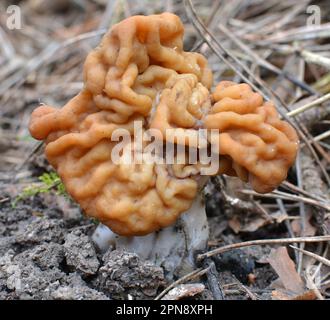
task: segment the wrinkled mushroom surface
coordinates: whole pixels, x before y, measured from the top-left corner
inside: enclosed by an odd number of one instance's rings
[[[208,142],[219,144],[220,173],[235,175],[251,184],[258,192],[266,192],[276,187],[286,176],[288,169],[294,160],[297,148],[297,139],[294,129],[279,119],[276,110],[270,102],[266,103],[245,84],[221,82],[211,96],[212,74],[205,59],[201,54],[183,51],[183,26],[178,16],[168,13],[159,15],[131,17],[117,24],[104,36],[100,45],[88,55],[84,67],[85,86],[81,92],[60,109],[42,105],[32,113],[29,130],[34,138],[46,141],[45,152],[48,160],[58,172],[68,192],[81,206],[86,214],[98,219],[117,233],[123,235],[144,235],[172,224],[180,214],[188,210],[197,194],[200,177],[200,164],[184,165],[148,163],[114,163],[110,153],[120,144],[126,146],[122,141],[114,141],[112,134],[118,129],[126,129],[133,136],[134,122],[142,122],[142,134],[148,129],[156,129],[164,135],[157,138],[198,148],[197,129],[219,129],[221,133]],[[164,134],[176,128],[176,136]]]
[[[288,170],[295,160],[298,146],[298,138],[294,129],[286,122],[279,119],[279,116],[272,102],[264,102],[261,95],[252,91],[249,85],[245,84],[238,84],[228,81],[222,81],[216,88],[212,95],[215,102],[210,113],[205,118],[205,127],[209,129],[219,129],[219,136],[217,137],[219,146],[219,155],[229,156],[231,164],[230,167],[231,172],[224,172],[237,176],[242,180],[250,183],[254,190],[260,193],[264,193],[269,192],[276,188],[286,178]]]

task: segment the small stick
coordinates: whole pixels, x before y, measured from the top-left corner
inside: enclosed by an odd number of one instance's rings
[[[270,193],[266,194],[260,194],[254,191],[250,190],[244,190],[246,189],[238,191],[241,193],[265,198],[273,198],[278,199],[278,198],[290,201],[301,201],[314,206],[322,208],[328,211],[330,211],[330,205],[315,200],[310,198],[295,195],[278,191],[274,191]]]
[[[330,70],[330,59],[324,56],[322,56],[306,50],[302,50],[300,53],[300,55],[304,58],[306,62],[311,63],[313,63],[323,67],[329,70]]]
[[[257,245],[269,245],[278,244],[301,243],[305,243],[325,241],[330,241],[330,235],[325,236],[303,237],[284,238],[280,239],[268,239],[254,240],[227,245],[204,253],[197,256],[197,261],[201,261],[206,258],[219,254],[235,249],[245,247]]]
[[[300,220],[300,224],[301,228],[300,235],[301,236],[305,235],[306,227],[306,211],[305,204],[303,201],[299,201],[299,214],[301,218]],[[297,183],[298,187],[302,189],[303,187],[302,171],[301,166],[301,153],[299,149],[298,151],[295,163],[296,167],[296,171]],[[303,259],[303,254],[300,252],[298,255],[298,261],[297,270],[298,274],[301,274]],[[305,244],[304,243],[300,243],[300,249],[304,249]]]
[[[292,248],[310,257],[311,257],[325,265],[326,265],[330,267],[330,260],[327,259],[323,257],[311,252],[297,247],[293,245],[288,245]]]
[[[258,298],[249,288],[244,285],[234,276],[233,276],[235,280],[237,285],[244,291],[245,291],[252,301],[253,300],[258,300]]]
[[[107,3],[105,12],[104,13],[101,19],[98,30],[99,29],[102,29],[107,28],[112,24],[112,20],[113,14],[117,4],[117,1],[115,0],[109,0]]]
[[[330,135],[330,130],[326,131],[321,134],[314,137],[313,136],[313,141],[319,141],[329,137]]]
[[[290,74],[287,72],[280,70],[280,69],[264,59],[257,54],[242,41],[238,38],[236,37],[234,33],[233,33],[220,23],[219,25],[218,23],[218,28],[242,50],[246,52],[257,64],[269,70],[278,75],[281,75],[285,77],[285,78],[306,91],[311,94],[318,94],[315,90],[305,83],[296,78],[295,76]]]
[[[311,194],[304,190],[293,184],[288,181],[283,181],[281,185],[283,187],[289,189],[289,190],[299,194],[304,195],[307,197],[309,197],[316,200],[324,202],[328,200],[326,198],[322,198],[318,196],[314,195],[316,194]]]
[[[313,290],[316,296],[319,300],[324,300],[324,298],[319,290],[316,285],[311,276],[309,272],[309,270],[307,270],[305,274],[305,277],[307,286]]]
[[[204,262],[204,266],[208,269],[207,274],[207,282],[215,300],[225,300],[223,289],[219,281],[219,276],[214,263],[213,261],[206,259]]]
[[[168,292],[173,288],[176,286],[185,282],[201,276],[208,272],[208,268],[205,269],[199,268],[184,276],[174,282],[162,291],[154,300],[158,300],[160,299]]]
[[[280,210],[283,214],[288,215],[282,199],[276,199],[276,201]],[[285,224],[288,230],[289,235],[290,237],[294,237],[294,235],[290,222],[287,220],[285,220]],[[296,264],[299,260],[299,256],[297,252],[295,251],[294,250],[295,258],[295,259]]]
[[[330,93],[327,94],[313,101],[302,106],[291,111],[287,113],[287,116],[292,117],[293,117],[313,107],[321,104],[329,100],[330,98]]]
[[[23,84],[26,80],[27,76],[32,72],[37,70],[48,61],[50,61],[57,54],[59,50],[68,47],[81,41],[100,36],[106,33],[106,29],[100,29],[98,30],[84,33],[69,39],[61,43],[52,42],[39,54],[33,58],[29,61],[24,69],[20,69],[1,84],[0,91],[0,96],[6,93],[7,90],[14,86],[19,86]]]

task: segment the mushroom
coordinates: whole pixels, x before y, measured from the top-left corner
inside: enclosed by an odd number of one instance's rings
[[[205,248],[208,236],[206,215],[199,194],[209,175],[222,174],[235,175],[251,184],[257,192],[267,192],[279,185],[286,175],[296,156],[298,141],[295,131],[289,124],[280,120],[272,102],[266,102],[246,84],[238,84],[222,81],[211,95],[212,74],[202,54],[183,51],[183,35],[184,29],[179,17],[168,12],[158,15],[129,17],[114,26],[103,38],[100,45],[88,55],[84,67],[84,87],[80,93],[60,109],[48,106],[40,106],[32,114],[29,127],[32,137],[46,142],[45,154],[48,160],[59,174],[69,194],[76,200],[87,215],[98,219],[101,223],[93,237],[100,248],[106,249],[110,244],[139,252],[145,257],[157,260],[159,264],[168,262],[172,271],[179,259],[185,265],[193,265],[193,250]],[[218,161],[217,170],[209,173],[209,163],[203,162],[200,156],[190,163],[188,148],[198,152],[211,150],[212,158]],[[167,162],[167,153],[163,151],[164,144],[175,149],[173,153],[174,163]],[[173,252],[173,248],[177,249],[176,262],[171,264],[167,259]],[[137,136],[148,137],[147,141],[137,141]],[[182,251],[182,246],[188,249],[185,255]],[[148,161],[156,155],[157,161]],[[176,238],[181,227],[180,239]],[[179,222],[173,225],[181,215]]]

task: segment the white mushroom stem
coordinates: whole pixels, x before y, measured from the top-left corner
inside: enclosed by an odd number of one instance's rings
[[[116,241],[116,237],[118,237],[118,235],[117,235],[111,231],[108,227],[101,223],[99,223],[92,236],[92,239],[97,248],[103,253],[107,251],[110,247],[115,247]]]
[[[194,260],[194,253],[198,250],[202,250],[206,248],[209,235],[208,225],[205,210],[205,206],[199,194],[189,210],[181,215],[176,224],[145,236],[137,237],[127,237],[119,236],[114,233],[107,227],[101,224],[97,227],[92,237],[94,242],[100,251],[104,252],[110,248],[115,249],[120,249],[137,253],[140,257],[153,262],[155,264],[161,266],[167,271],[168,277],[184,274],[191,271],[195,267]]]

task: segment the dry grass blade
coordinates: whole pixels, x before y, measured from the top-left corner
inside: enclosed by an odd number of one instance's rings
[[[283,43],[284,42],[292,42],[300,40],[301,41],[305,41],[317,38],[317,39],[324,38],[328,38],[330,30],[330,23],[320,25],[309,25],[293,29],[287,31],[279,32],[269,37],[268,37],[266,41],[261,41],[260,45],[261,44],[266,45],[270,43],[279,42]]]
[[[304,59],[306,62],[316,64],[330,70],[330,59],[324,56],[322,56],[306,50],[302,50],[300,54]]]
[[[240,190],[241,193],[256,196],[258,197],[280,199],[292,201],[300,201],[318,207],[322,208],[328,211],[330,211],[330,204],[328,204],[324,202],[317,201],[311,198],[299,196],[279,191],[274,191],[270,193],[264,194],[260,194],[252,190],[244,189],[246,190]]]
[[[187,13],[190,18],[191,16],[191,21],[194,26],[199,34],[219,58],[221,60],[231,68],[238,75],[256,91],[260,93],[264,97],[267,99],[269,98],[247,77],[225,57],[230,56],[235,62],[237,64],[253,78],[255,77],[246,66],[245,66],[236,58],[225,49],[209,31],[203,23],[198,16],[194,7],[191,0],[185,0],[185,4],[187,9]],[[208,37],[204,35],[204,31],[208,36]],[[215,47],[214,42],[216,45]]]
[[[330,100],[330,93],[329,93],[315,100],[314,101],[289,112],[286,114],[290,117],[293,117],[311,108],[321,104],[329,100]]]
[[[106,32],[106,29],[100,29],[98,30],[79,35],[75,37],[69,39],[60,44],[55,42],[51,43],[38,55],[29,61],[24,69],[19,70],[10,77],[1,83],[0,88],[0,97],[8,90],[15,85],[18,86],[22,85],[25,81],[27,76],[33,71],[35,71],[56,55],[59,50],[77,43],[78,42],[95,37],[102,35]]]
[[[248,54],[256,63],[278,75],[282,75],[287,79],[294,83],[297,86],[307,91],[308,93],[313,94],[318,94],[315,90],[305,83],[301,81],[294,76],[288,73],[281,70],[264,59],[257,54],[245,44],[231,32],[225,26],[220,23],[219,25],[218,23],[218,28],[230,39],[242,50]]]
[[[320,196],[310,192],[304,190],[304,189],[297,187],[299,186],[294,185],[288,181],[284,181],[281,185],[283,187],[291,191],[299,194],[304,195],[313,199],[320,201],[327,201],[327,198],[325,197],[320,197]]]

